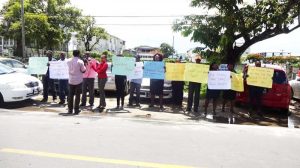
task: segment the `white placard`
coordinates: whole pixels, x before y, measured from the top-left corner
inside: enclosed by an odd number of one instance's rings
[[[68,79],[69,77],[69,72],[68,68],[67,61],[52,61],[48,63],[50,63],[49,70],[51,80],[52,79]]]
[[[208,88],[212,90],[227,90],[231,89],[231,84],[230,71],[209,71],[208,78]]]
[[[129,79],[139,79],[143,78],[143,62],[136,62],[135,65],[134,73],[131,75],[126,77]]]

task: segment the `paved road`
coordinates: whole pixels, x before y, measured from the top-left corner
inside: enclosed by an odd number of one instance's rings
[[[110,168],[144,167],[165,168],[185,168],[189,167],[210,168],[249,168],[265,168],[300,167],[299,153],[300,149],[300,130],[276,127],[265,127],[199,123],[175,122],[163,122],[145,119],[132,119],[103,116],[61,116],[55,113],[33,112],[23,112],[0,110],[0,168],[7,168],[97,168],[101,167]]]

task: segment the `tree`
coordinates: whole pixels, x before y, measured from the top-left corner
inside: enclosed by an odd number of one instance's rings
[[[71,36],[70,32],[77,30],[79,27],[78,17],[81,17],[81,12],[78,8],[70,7],[70,0],[24,0],[25,22],[25,29],[26,45],[30,47],[35,47],[39,53],[39,49],[53,49],[58,47],[66,43],[70,40]],[[21,7],[20,0],[9,0],[3,7],[0,12],[1,15],[3,15],[3,20],[0,27],[1,27],[0,32],[4,37],[9,38],[16,40],[17,44],[17,48],[16,53],[18,56],[22,55],[21,36]]]
[[[299,17],[300,11],[300,0],[262,0],[260,1],[256,0],[256,3],[243,2],[243,0],[191,0],[191,7],[198,7],[202,10],[207,10],[207,12],[213,11],[216,14],[210,15],[192,15],[188,16],[174,24],[173,29],[176,31],[181,31],[184,36],[188,36],[191,35],[193,41],[202,43],[222,57],[225,62],[237,62],[246,49],[252,45],[260,41],[276,36],[280,34],[289,33],[300,27],[300,21]]]
[[[160,46],[160,49],[164,56],[167,57],[174,54],[175,52],[174,48],[173,47],[166,43],[162,43]]]
[[[91,17],[86,17],[81,20],[81,26],[79,31],[78,32],[77,36],[78,40],[84,43],[85,49],[87,51],[92,51],[95,46],[95,45],[99,43],[101,39],[108,39],[109,35],[105,30],[104,28],[98,27],[94,24],[96,23],[95,18]]]

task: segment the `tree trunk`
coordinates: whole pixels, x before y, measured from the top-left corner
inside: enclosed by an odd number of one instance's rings
[[[17,56],[21,58],[22,58],[22,44],[21,40],[17,40],[16,53]]]

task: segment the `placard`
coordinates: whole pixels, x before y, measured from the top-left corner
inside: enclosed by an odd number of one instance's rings
[[[184,77],[185,65],[184,63],[166,63],[166,80],[175,81],[184,81]]]
[[[113,66],[112,67],[112,74],[117,75],[123,75],[127,76],[131,75],[134,71],[135,67],[135,58],[131,57],[121,57],[113,56],[112,61]]]
[[[184,75],[184,79],[185,81],[189,81],[199,83],[207,83],[208,81],[208,79],[209,65],[200,64],[190,63],[186,63]]]
[[[165,73],[164,62],[160,61],[145,61],[144,63],[144,67],[143,76],[144,78],[157,79],[164,79],[165,77]]]
[[[136,62],[135,64],[135,68],[132,74],[128,76],[127,75],[127,79],[139,79],[143,78],[143,66],[144,66],[143,62]]]
[[[208,78],[208,88],[212,90],[227,90],[231,89],[231,82],[230,75],[230,71],[209,71]]]
[[[51,79],[69,79],[69,71],[67,63],[67,61],[50,61],[49,64],[50,62],[49,70],[49,74]]]
[[[241,74],[238,74],[231,72],[231,90],[233,90],[239,92],[243,92],[244,90],[244,81],[242,72]]]
[[[248,71],[247,84],[249,85],[261,87],[266,88],[272,88],[272,84],[273,82],[272,78],[274,73],[274,69],[269,68],[255,67],[248,67]]]
[[[29,57],[29,63],[28,70],[29,74],[44,75],[47,73],[48,68],[47,63],[48,65],[48,57]]]

